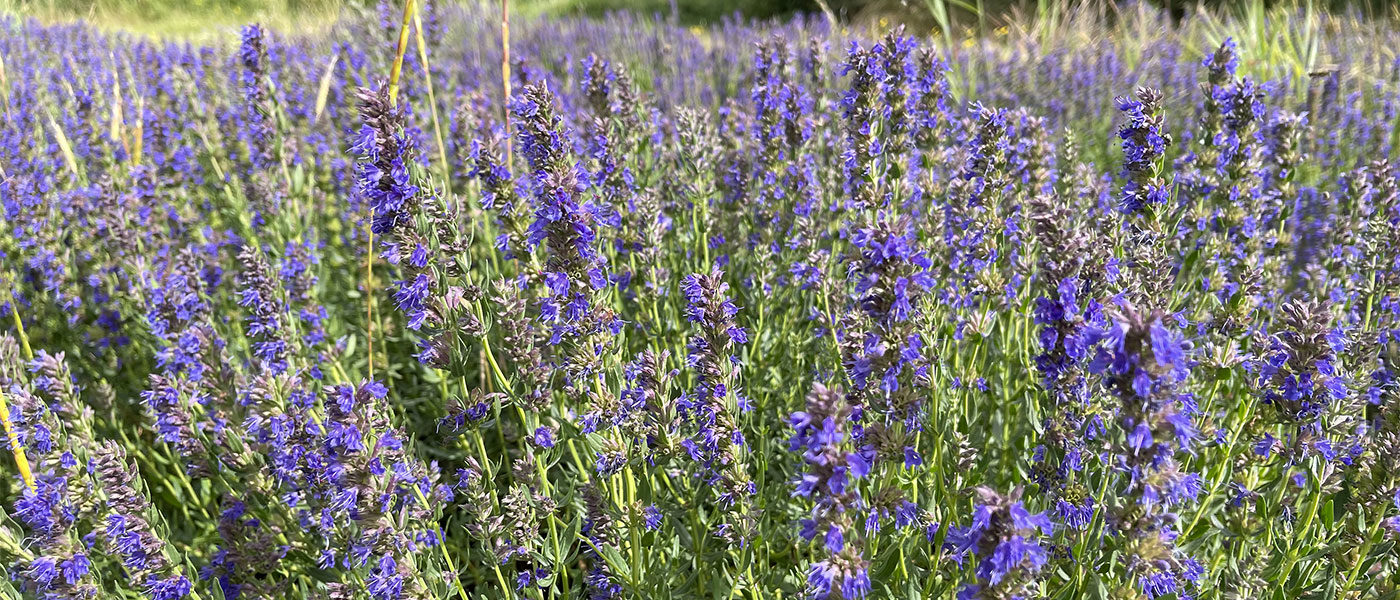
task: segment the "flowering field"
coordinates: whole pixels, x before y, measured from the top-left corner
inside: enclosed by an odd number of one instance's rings
[[[898,31],[832,30],[824,19],[687,29],[656,17],[514,21],[505,61],[497,6],[404,9],[399,3],[303,36],[250,26],[198,46],[8,18],[0,20],[0,411],[8,440],[0,454],[0,597],[56,599],[799,598],[1394,598],[1400,591],[1400,172],[1386,159],[1400,148],[1400,30],[1391,23],[1272,11],[1263,23],[1199,16],[1177,24],[1144,8],[1060,34],[1013,27],[968,40]]]

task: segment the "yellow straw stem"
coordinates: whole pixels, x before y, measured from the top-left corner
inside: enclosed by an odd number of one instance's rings
[[[431,113],[446,196],[450,201],[453,197],[451,183],[451,173],[445,149],[444,139],[440,122],[438,108],[436,103],[433,82],[424,34],[419,13],[414,6],[412,14],[418,52],[423,68],[429,103]]]
[[[368,249],[366,257],[366,279],[365,283],[366,307],[367,370],[371,381],[374,377],[373,298],[373,282],[374,236],[372,228],[373,218],[372,213],[367,219],[366,227],[368,232]],[[391,106],[396,106],[403,59],[407,49],[410,24],[414,13],[414,0],[406,0],[393,64],[391,69],[388,92]]]
[[[18,470],[28,489],[35,490],[35,481],[28,460],[20,443],[17,433],[13,428],[9,418],[9,409],[4,392],[0,390],[0,426],[2,426]]]
[[[4,392],[0,389],[0,425],[7,439],[18,470],[27,487],[31,490],[35,490],[35,483],[31,468],[17,434],[9,419],[9,409]],[[18,299],[13,287],[10,287],[10,303],[11,313],[24,356],[31,363],[34,359],[34,354],[29,342],[22,320],[18,311]],[[0,283],[8,286],[12,283],[7,279],[0,279]]]
[[[511,74],[510,57],[509,12],[509,0],[501,0],[502,61],[503,106],[504,112],[506,163],[507,169],[512,163],[512,144],[510,124]]]
[[[397,106],[397,100],[399,84],[403,61],[407,48],[410,24],[414,10],[414,0],[406,0],[393,64],[391,69],[389,85],[389,98],[392,106]]]
[[[131,133],[133,150],[132,155],[132,164],[140,164],[143,155],[144,139],[144,120],[138,118],[135,121],[135,130]],[[144,114],[144,96],[137,94],[137,105],[136,114],[140,115]]]
[[[10,305],[11,309],[11,316],[17,331],[23,352],[26,360],[33,361],[34,355],[17,308],[18,302],[17,298],[12,292]]]
[[[4,107],[6,116],[8,117],[10,111],[9,88],[3,57],[0,57],[0,93],[3,97]]]

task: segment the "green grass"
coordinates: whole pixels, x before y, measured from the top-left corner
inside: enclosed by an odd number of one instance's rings
[[[342,0],[0,0],[0,14],[12,14],[37,18],[45,22],[86,21],[102,29],[130,31],[136,33],[163,37],[198,38],[220,35],[249,22],[261,22],[275,29],[286,31],[297,31],[327,26],[343,10],[350,7]]]
[[[1070,45],[1105,36],[1150,36],[1161,23],[1143,14],[1158,14],[1143,6],[1123,10],[1110,0],[904,0],[896,5],[870,0],[675,0],[677,16],[685,24],[707,23],[740,12],[749,17],[765,18],[829,7],[843,20],[866,24],[904,22],[950,46],[985,36],[1010,34],[1035,40],[1043,46]],[[50,22],[84,20],[104,30],[123,30],[152,36],[197,39],[219,37],[248,22],[259,22],[280,31],[302,31],[325,28],[346,11],[374,10],[375,0],[0,0],[0,14],[14,14]],[[1318,53],[1319,30],[1330,20],[1361,17],[1368,20],[1400,19],[1400,3],[1379,10],[1366,0],[1354,0],[1351,15],[1330,15],[1322,8],[1331,8],[1343,0],[1237,0],[1202,11],[1196,3],[1186,11],[1199,17],[1189,20],[1185,39],[1199,40],[1202,53],[1230,34],[1251,51],[1256,63],[1274,66],[1297,78],[1331,59]],[[512,15],[526,18],[553,15],[598,15],[621,10],[647,15],[673,13],[672,0],[510,0]],[[1268,79],[1283,72],[1253,73]]]
[[[712,22],[737,13],[754,18],[769,18],[800,12],[815,12],[819,8],[816,0],[676,0],[675,12],[680,21],[689,24]],[[670,0],[527,0],[517,3],[524,14],[572,14],[601,15],[611,11],[623,10],[645,15],[660,14],[666,16],[671,15],[673,8]]]
[[[374,10],[375,0],[0,0],[0,14],[14,14],[37,18],[45,22],[85,20],[104,30],[123,30],[162,37],[199,38],[227,33],[228,29],[256,21],[278,30],[293,31],[324,27],[344,11]],[[656,14],[671,15],[671,0],[510,0],[512,14],[524,17],[551,15],[601,15],[611,11],[630,11],[645,15]],[[676,0],[676,7],[680,21],[690,24],[709,22],[740,12],[751,17],[772,17],[815,8],[815,2],[801,0]]]

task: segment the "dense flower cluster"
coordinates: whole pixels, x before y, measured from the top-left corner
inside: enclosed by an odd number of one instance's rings
[[[985,598],[994,599],[1027,597],[1038,573],[1049,561],[1048,551],[1041,543],[1042,536],[1052,531],[1051,521],[1044,513],[1031,514],[1019,500],[1020,490],[1016,490],[1008,497],[986,488],[977,488],[978,501],[971,524],[964,528],[952,526],[945,542],[960,564],[969,553],[978,557],[976,569],[977,583],[968,585],[959,594],[959,598]]]
[[[1113,461],[1128,474],[1113,519],[1131,554],[1129,565],[1143,593],[1153,598],[1169,594],[1184,595],[1202,577],[1202,566],[1175,547],[1177,516],[1169,509],[1195,501],[1204,490],[1201,475],[1188,471],[1175,455],[1191,448],[1200,434],[1193,420],[1196,400],[1179,389],[1189,374],[1191,347],[1179,333],[1168,327],[1160,314],[1143,314],[1128,306],[1116,312],[1106,327],[1094,333],[1101,342],[1090,370],[1103,376],[1106,384],[1119,401],[1117,423],[1123,435]]]
[[[1042,23],[1023,16],[964,43],[833,15],[683,28],[679,15],[511,19],[509,58],[493,4],[384,2],[307,33],[252,26],[206,42],[171,42],[0,16],[0,571],[0,597],[42,600],[310,598],[328,600],[707,598],[1384,598],[1396,595],[1400,511],[1400,70],[1395,23],[1284,9],[1178,17],[1130,2],[1101,20],[1086,11]]]
[[[850,440],[850,424],[854,411],[840,391],[816,384],[807,399],[807,410],[793,413],[788,419],[794,430],[790,443],[792,450],[800,452],[807,467],[796,484],[795,495],[813,498],[812,515],[801,522],[801,536],[808,541],[821,540],[823,559],[808,567],[807,586],[818,597],[864,598],[870,592],[869,563],[863,556],[863,542],[854,515],[867,507],[854,483],[870,473],[872,449],[854,447]]]

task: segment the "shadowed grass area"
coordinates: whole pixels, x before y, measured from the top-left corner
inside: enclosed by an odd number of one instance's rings
[[[46,22],[85,21],[107,30],[123,30],[152,35],[197,38],[220,33],[249,22],[261,22],[275,29],[285,31],[324,27],[345,11],[374,11],[377,3],[371,0],[0,0],[0,13],[34,17]],[[808,0],[678,0],[673,4],[671,0],[511,0],[512,13],[525,17],[548,15],[601,15],[613,11],[629,11],[645,15],[674,13],[683,23],[711,22],[735,14],[763,18],[817,10],[818,3]]]
[[[799,12],[817,12],[821,4],[813,0],[706,0],[698,1],[676,0],[529,0],[520,3],[525,10],[541,14],[579,14],[597,16],[613,11],[629,11],[644,15],[660,14],[667,16],[673,15],[683,23],[695,24],[715,21],[738,14],[753,18],[772,18]]]
[[[830,17],[849,25],[871,25],[882,29],[893,23],[905,23],[913,30],[939,38],[946,45],[969,43],[971,39],[1015,34],[1044,44],[1119,34],[1140,35],[1152,32],[1132,31],[1115,26],[1129,13],[1154,12],[1157,5],[1206,37],[1201,49],[1217,45],[1227,32],[1255,49],[1263,62],[1275,63],[1281,54],[1301,73],[1301,62],[1312,62],[1310,39],[1295,39],[1296,27],[1280,27],[1280,22],[1301,18],[1309,25],[1331,19],[1386,21],[1400,19],[1400,4],[1384,0],[1231,0],[1227,2],[1182,3],[1175,0],[1157,0],[1140,3],[1118,3],[1111,0],[527,0],[510,0],[511,13],[521,18],[574,15],[600,16],[621,10],[647,16],[658,14],[692,25],[711,23],[736,15],[760,19],[829,11]],[[0,0],[0,14],[14,14],[49,22],[84,21],[106,30],[124,30],[142,34],[195,39],[225,34],[232,28],[256,21],[285,32],[324,29],[339,16],[376,12],[380,2],[369,0]],[[499,0],[439,0],[445,4],[476,3],[498,4]]]
[[[251,22],[262,22],[279,30],[292,31],[324,27],[346,8],[347,3],[339,0],[23,0],[0,0],[0,14],[12,14],[37,18],[46,22],[61,22],[81,19],[102,29],[118,29],[144,34],[188,38],[197,38],[224,33],[229,29]]]

